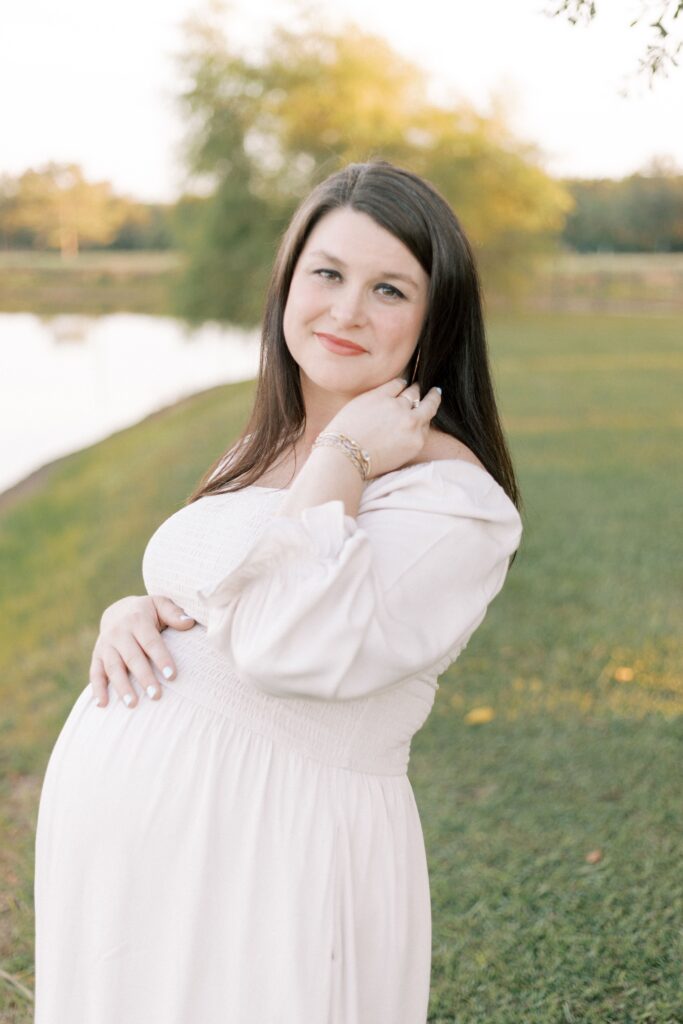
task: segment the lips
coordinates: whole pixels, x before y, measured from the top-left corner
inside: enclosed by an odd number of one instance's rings
[[[329,346],[339,350],[345,350],[350,353],[363,353],[367,351],[360,346],[346,339],[342,339],[330,334],[319,332],[314,332],[318,338],[330,344]]]

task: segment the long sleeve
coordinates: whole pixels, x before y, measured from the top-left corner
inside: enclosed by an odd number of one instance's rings
[[[516,508],[493,478],[480,468],[456,459],[421,464],[388,474],[366,485],[357,520],[345,514],[342,500],[332,500],[290,516],[272,517],[237,566],[214,586],[197,591],[208,607],[207,640],[228,659],[239,676],[262,691],[281,697],[310,697],[331,700],[353,699],[375,693],[439,666],[441,672],[457,656],[486,614],[487,607],[503,585],[511,556],[518,546],[523,528]]]

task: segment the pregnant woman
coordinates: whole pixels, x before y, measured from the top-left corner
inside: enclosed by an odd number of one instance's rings
[[[431,712],[440,675],[459,656],[502,586],[523,534],[515,476],[496,407],[487,352],[477,273],[469,244],[452,210],[431,184],[383,161],[348,166],[318,185],[295,213],[276,260],[265,309],[260,366],[253,410],[240,438],[210,467],[185,505],[159,525],[144,551],[142,566],[147,596],[126,597],[105,610],[92,659],[90,683],[78,697],[50,755],[39,806],[35,871],[37,1024],[425,1024],[428,1006],[431,952],[430,890],[421,823],[407,772],[411,739]]]

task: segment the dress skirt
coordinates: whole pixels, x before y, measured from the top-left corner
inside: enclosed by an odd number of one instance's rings
[[[36,1024],[330,1024],[424,1024],[430,977],[431,923],[426,858],[417,808],[407,775],[381,776],[328,766],[209,709],[164,682],[161,700],[153,702],[140,692],[138,707],[130,710],[111,692],[107,708],[95,707],[90,686],[80,695],[53,749],[44,779],[36,840]]]

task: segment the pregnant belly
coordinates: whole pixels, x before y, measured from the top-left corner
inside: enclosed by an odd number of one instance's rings
[[[203,629],[169,632],[164,636],[178,670],[175,682],[160,681],[164,690],[159,700],[150,700],[135,680],[139,704],[128,709],[112,690],[108,706],[96,707],[90,685],[80,693],[53,747],[45,774],[40,800],[37,839],[42,877],[47,885],[58,864],[77,862],[100,879],[119,874],[124,860],[126,874],[141,871],[139,858],[158,857],[164,851],[177,858],[186,847],[191,848],[206,823],[214,839],[217,828],[232,850],[233,837],[268,820],[273,809],[278,834],[267,839],[284,842],[279,830],[288,816],[298,818],[307,788],[319,802],[320,764],[295,756],[284,743],[274,743],[248,719],[243,703],[239,714],[229,714],[233,677],[206,647]]]
[[[154,669],[163,691],[159,700],[151,700],[135,677],[130,680],[138,696],[138,705],[128,709],[110,684],[108,705],[97,707],[90,683],[83,689],[69,713],[52,750],[44,778],[39,814],[49,806],[51,815],[67,835],[78,836],[98,845],[98,834],[112,840],[111,822],[123,823],[128,842],[139,834],[143,843],[148,821],[162,822],[164,805],[168,806],[168,781],[174,779],[174,792],[178,796],[178,780],[182,780],[182,789],[194,777],[202,755],[226,740],[218,735],[225,716],[215,714],[214,707],[221,704],[214,694],[229,691],[232,675],[226,664],[219,661],[205,642],[205,628],[199,625],[188,631],[165,630],[162,637],[177,667],[176,679],[169,683]],[[169,840],[172,829],[179,827],[176,819],[169,823]]]
[[[198,623],[192,629],[184,631],[167,628],[162,634],[163,641],[176,666],[176,675],[172,681],[166,681],[155,667],[155,675],[163,688],[208,704],[214,706],[217,692],[223,691],[232,685],[239,684],[239,679],[225,658],[206,641],[206,627]],[[138,695],[143,695],[142,687],[133,679]]]
[[[36,837],[36,896],[42,964],[64,949],[63,971],[74,971],[74,962],[95,987],[111,983],[112,994],[157,992],[145,1019],[153,1021],[169,984],[185,979],[188,997],[196,1002],[196,991],[220,992],[228,965],[237,965],[226,991],[236,991],[256,949],[263,952],[268,978],[275,963],[286,977],[300,967],[301,949],[312,951],[306,967],[314,978],[321,941],[332,949],[332,892],[328,880],[333,861],[337,805],[330,797],[329,771],[312,760],[296,756],[226,715],[218,715],[192,698],[190,688],[203,679],[192,653],[205,654],[200,630],[168,636],[179,671],[176,683],[164,683],[162,699],[153,702],[143,694],[137,707],[129,709],[115,696],[105,708],[96,707],[89,685],[81,692],[53,748],[43,784]],[[174,1015],[186,994],[174,989],[164,1020],[216,1020],[207,1013]],[[313,885],[312,868],[319,863],[319,885]]]

